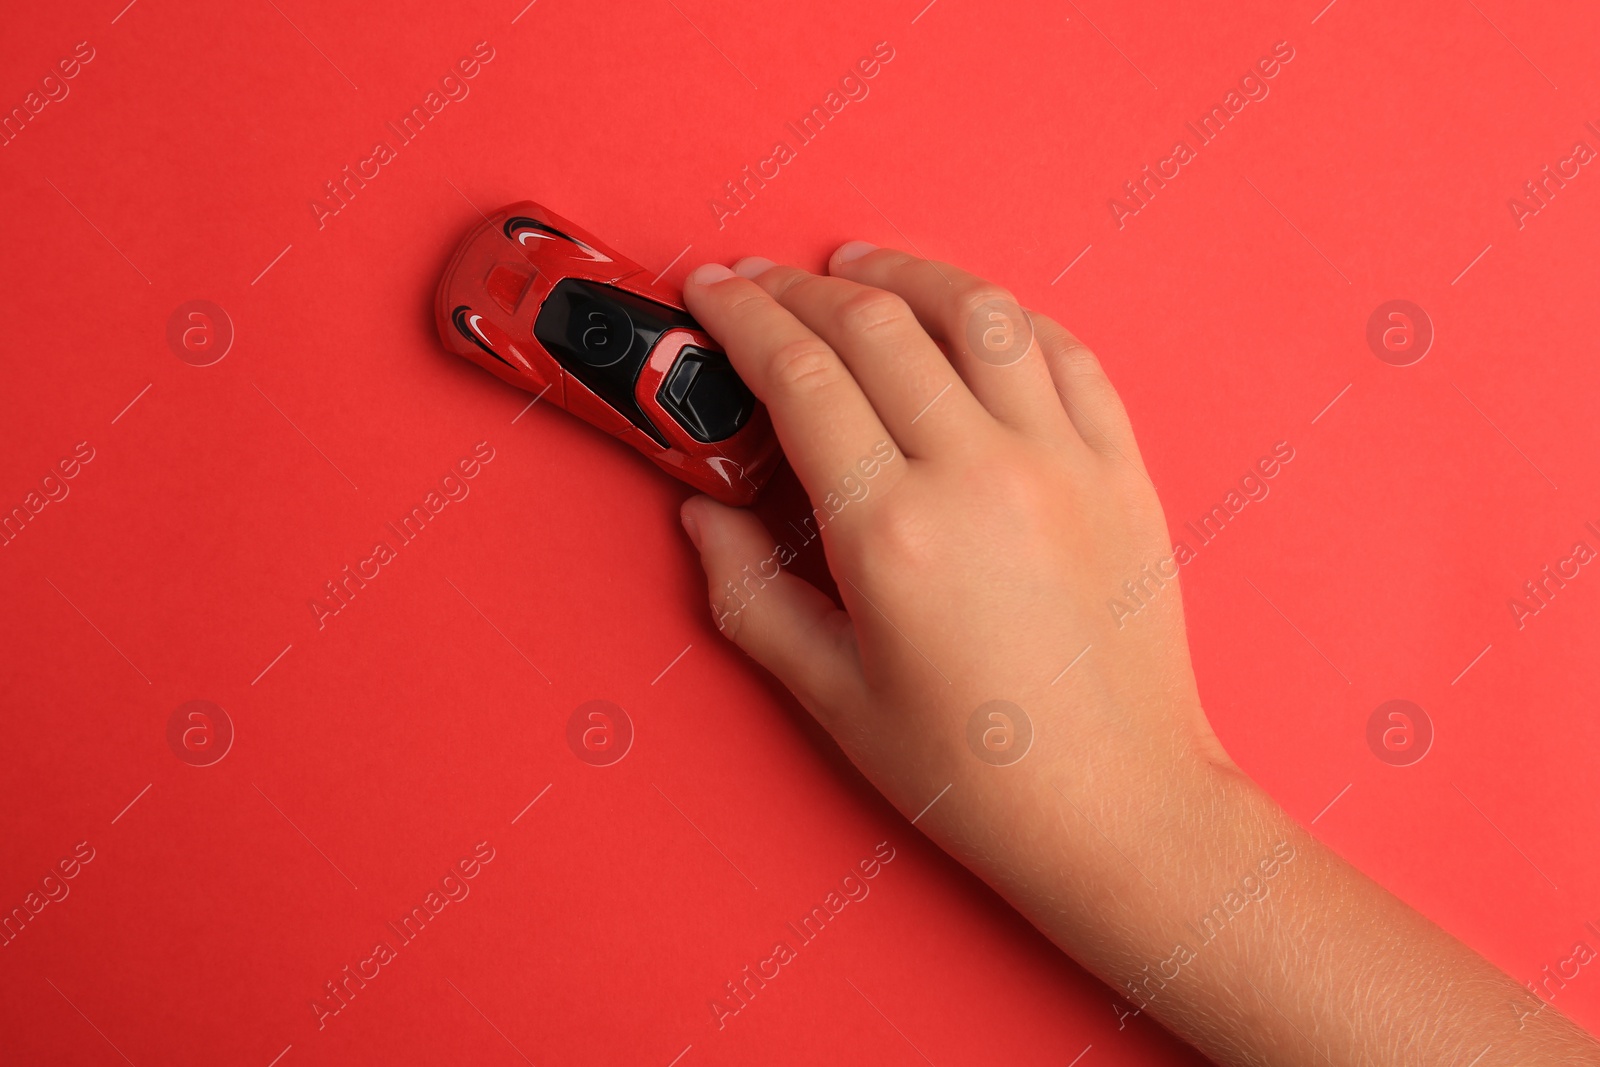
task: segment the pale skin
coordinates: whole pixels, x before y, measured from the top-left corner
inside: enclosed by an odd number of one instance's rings
[[[1192,672],[1168,529],[1121,402],[1093,355],[1064,328],[1037,313],[1025,318],[1007,291],[948,265],[852,241],[832,255],[824,276],[757,258],[697,268],[685,285],[685,300],[768,410],[787,457],[814,504],[854,493],[822,527],[822,543],[845,608],[786,570],[768,582],[748,576],[779,544],[754,515],[698,496],[683,504],[682,522],[701,553],[714,613],[725,635],[784,683],[876,787],[928,837],[986,881],[1056,945],[1110,985],[1130,1011],[1150,1016],[1222,1065],[1600,1065],[1600,1044],[1519,984],[1325,848],[1234,765],[1208,723]],[[1023,759],[998,767],[969,742],[969,719],[994,699],[1020,707],[1034,733]],[[1139,612],[1123,618],[1106,609],[1132,579],[1143,592]]]

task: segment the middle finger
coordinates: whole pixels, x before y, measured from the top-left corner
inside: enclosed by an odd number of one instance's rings
[[[747,259],[736,265],[737,271],[751,278],[837,352],[890,432],[910,457],[929,457],[944,449],[959,448],[974,425],[993,421],[899,295],[845,279],[815,275],[795,267],[774,265],[763,259]]]

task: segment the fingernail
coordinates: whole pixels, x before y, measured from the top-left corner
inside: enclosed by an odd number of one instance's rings
[[[850,262],[859,258],[879,247],[869,242],[856,240],[848,242],[841,246],[836,252],[834,257],[836,262],[841,264]]]
[[[690,540],[698,550],[701,546],[701,533],[696,520],[684,509],[680,514],[680,520],[683,527]]]
[[[688,275],[687,282],[701,286],[713,284],[734,276],[733,271],[724,265],[713,263],[707,263],[698,267]]]
[[[741,258],[733,267],[735,273],[749,279],[754,279],[776,265],[772,260],[757,256]]]

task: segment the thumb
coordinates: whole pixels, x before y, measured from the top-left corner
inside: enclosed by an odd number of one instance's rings
[[[720,631],[774,675],[831,731],[833,719],[864,690],[851,618],[817,588],[783,569],[793,551],[776,543],[760,519],[748,511],[723,505],[703,495],[686,500],[679,515],[687,534],[698,549],[707,578],[712,613]]]

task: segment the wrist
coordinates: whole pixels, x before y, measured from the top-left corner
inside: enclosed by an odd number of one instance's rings
[[[1013,836],[1012,854],[984,876],[1058,945],[1130,999],[1143,988],[1146,1003],[1156,999],[1194,957],[1219,942],[1224,930],[1260,918],[1262,903],[1287,886],[1308,840],[1276,804],[1233,764],[1192,752],[1178,758],[1152,759],[1134,773],[1123,763],[1114,784],[1079,764],[1075,776],[1051,775],[1053,781],[1034,785],[1038,800],[1030,828]]]

